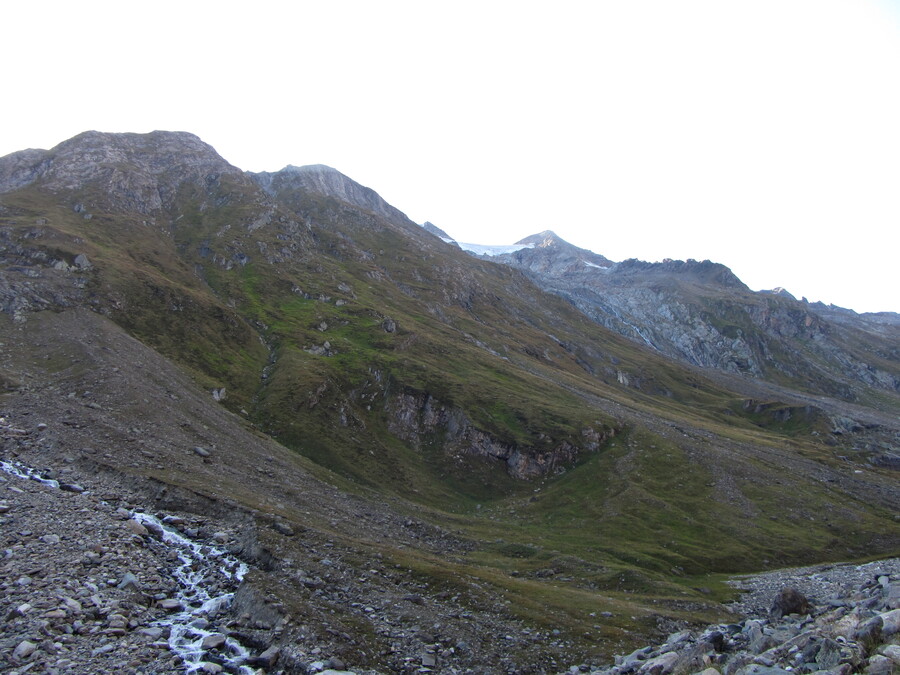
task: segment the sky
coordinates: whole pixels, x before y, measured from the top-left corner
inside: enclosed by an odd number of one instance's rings
[[[429,220],[460,241],[505,245],[548,228],[570,242],[616,260],[709,259],[727,265],[754,290],[783,287],[797,296],[863,311],[900,311],[900,0],[630,0],[577,2],[363,1],[225,3],[196,0],[136,2],[5,2],[0,11],[3,94],[0,105],[0,155],[29,147],[49,148],[84,130],[143,132],[160,129],[194,132],[240,169],[273,172],[288,164],[327,164],[375,190],[418,223]]]

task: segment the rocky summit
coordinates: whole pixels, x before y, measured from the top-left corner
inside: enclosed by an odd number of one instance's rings
[[[48,150],[25,150],[0,159],[0,668],[9,673],[610,673],[760,675],[784,672],[891,673],[897,658],[897,561],[900,550],[899,427],[900,340],[894,314],[866,315],[796,300],[786,292],[752,293],[724,266],[707,261],[615,262],[543,232],[498,257],[473,257],[432,224],[417,225],[376,193],[330,167],[316,165],[258,174],[240,171],[194,135],[159,131],[142,135],[87,132]]]

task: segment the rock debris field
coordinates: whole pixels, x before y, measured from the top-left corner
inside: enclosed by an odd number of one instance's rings
[[[900,559],[895,558],[861,565],[827,565],[776,571],[737,579],[732,584],[746,593],[730,608],[744,620],[708,627],[703,630],[685,630],[671,634],[664,644],[646,647],[616,658],[615,665],[600,669],[574,665],[569,673],[589,672],[593,675],[676,675],[696,673],[703,675],[784,675],[795,673],[891,675],[900,671]]]
[[[231,634],[234,622],[228,622],[226,610],[246,567],[223,550],[234,534],[209,528],[203,520],[148,514],[114,494],[94,494],[78,484],[58,480],[52,473],[41,476],[27,467],[8,461],[0,461],[0,589],[0,671],[14,673],[92,672],[107,673],[255,672],[253,664],[264,666],[274,660],[275,652],[252,655]]]

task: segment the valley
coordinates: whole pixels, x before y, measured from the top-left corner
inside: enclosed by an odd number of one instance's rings
[[[0,159],[0,414],[7,425],[0,458],[55,472],[81,487],[111,505],[177,515],[203,538],[220,532],[230,553],[250,566],[221,629],[241,634],[257,655],[276,647],[284,672],[309,672],[312,665],[356,672],[561,672],[574,663],[601,663],[686,626],[728,619],[729,576],[804,564],[877,559],[900,552],[900,491],[897,484],[900,327],[774,295],[754,294],[721,265],[614,263],[552,243],[480,260],[416,224],[372,192],[327,166],[291,167],[272,174],[243,173],[190,133],[104,134],[89,131],[48,151],[25,151]],[[3,566],[8,584],[26,568],[47,522],[33,514],[67,508],[60,496],[29,489],[28,503],[8,477],[0,486],[7,528]],[[101,671],[182,672],[181,665],[161,658],[136,625],[125,637],[143,644],[138,664],[129,666],[128,645],[114,646]],[[96,585],[90,532],[62,531],[74,577]],[[109,556],[150,549],[123,531]],[[655,324],[650,307],[680,307]],[[127,601],[153,608],[151,593]]]

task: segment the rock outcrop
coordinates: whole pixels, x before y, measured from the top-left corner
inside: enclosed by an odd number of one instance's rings
[[[602,445],[615,436],[615,429],[605,428],[599,430],[584,428],[579,444],[564,440],[548,448],[520,447],[511,443],[505,443],[475,426],[461,409],[447,406],[426,393],[403,392],[388,397],[386,404],[390,431],[419,450],[426,443],[436,443],[443,453],[455,458],[465,455],[504,462],[508,475],[520,479],[529,479],[550,474],[570,465],[584,453],[597,451]]]

